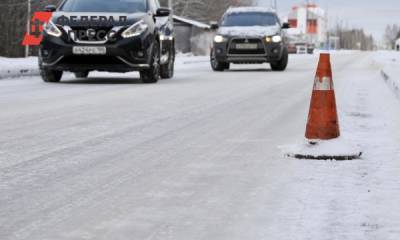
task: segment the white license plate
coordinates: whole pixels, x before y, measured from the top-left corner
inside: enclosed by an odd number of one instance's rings
[[[77,46],[73,47],[73,54],[76,55],[105,55],[107,51],[106,48],[107,47],[96,47],[80,46]]]
[[[258,49],[258,44],[236,44],[236,49],[246,50],[253,49]]]

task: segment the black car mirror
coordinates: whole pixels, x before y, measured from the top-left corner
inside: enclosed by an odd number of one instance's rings
[[[57,8],[55,5],[47,5],[44,9],[45,12],[55,12]]]
[[[283,23],[282,25],[282,29],[287,29],[291,28],[290,24],[288,23]]]
[[[216,30],[220,27],[219,26],[218,22],[210,22],[210,27],[212,30]]]
[[[171,12],[172,11],[168,8],[158,8],[156,12],[156,16],[159,17],[165,17],[170,16]]]

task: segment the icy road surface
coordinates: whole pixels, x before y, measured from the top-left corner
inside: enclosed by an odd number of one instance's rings
[[[206,58],[180,58],[176,78],[153,85],[140,85],[136,74],[93,74],[89,80],[75,80],[68,74],[59,85],[44,83],[37,77],[0,80],[0,240],[79,240],[84,239],[107,240],[265,240],[396,240],[400,239],[400,102],[382,79],[372,53],[347,53],[332,55],[342,134],[364,150],[363,160],[347,162],[329,162],[303,161],[284,158],[279,146],[302,142],[317,60],[317,56],[293,56],[288,71],[281,73],[268,71],[267,65],[248,66],[235,66],[231,72],[212,73]]]

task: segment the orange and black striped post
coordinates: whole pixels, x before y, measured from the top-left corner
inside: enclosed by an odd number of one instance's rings
[[[340,131],[336,103],[335,94],[332,76],[332,70],[330,60],[330,53],[321,53],[312,93],[309,113],[305,137],[310,140],[327,140],[337,138],[340,136]]]

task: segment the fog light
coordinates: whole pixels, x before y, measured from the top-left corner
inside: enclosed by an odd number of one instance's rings
[[[216,52],[219,54],[221,54],[222,53],[222,49],[218,48]]]
[[[279,49],[273,49],[273,53],[276,54],[278,54],[279,53]]]

